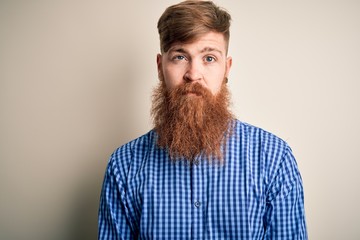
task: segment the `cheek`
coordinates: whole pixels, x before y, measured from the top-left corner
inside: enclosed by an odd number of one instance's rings
[[[217,74],[212,75],[211,79],[209,79],[208,84],[208,85],[210,89],[213,94],[217,94],[220,90],[222,85],[224,82],[225,77],[225,73]]]
[[[178,69],[174,68],[176,69],[164,69],[163,73],[164,80],[167,87],[167,88],[171,89],[181,84],[182,84],[183,80],[183,76],[180,70]]]

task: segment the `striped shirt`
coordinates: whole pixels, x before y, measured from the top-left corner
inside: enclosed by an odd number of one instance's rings
[[[235,120],[233,133],[228,140],[224,164],[211,163],[200,156],[191,164],[187,161],[171,161],[166,151],[156,145],[157,135],[153,130],[117,149],[110,158],[104,179],[100,202],[98,224],[98,239],[259,239],[307,239],[307,235],[304,210],[304,201],[302,181],[296,162],[287,143],[270,133],[254,126]]]

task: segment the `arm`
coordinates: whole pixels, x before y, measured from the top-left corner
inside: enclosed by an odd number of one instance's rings
[[[131,223],[128,221],[126,211],[127,213],[126,202],[125,190],[122,183],[120,179],[119,169],[117,168],[116,161],[111,159],[106,170],[102,189],[101,194],[99,211],[98,220],[98,240],[117,240],[134,239],[131,229]]]
[[[305,220],[303,187],[301,177],[295,159],[292,154],[290,149],[288,148],[282,158],[282,160],[278,170],[271,184],[267,194],[266,213],[264,221],[265,223],[265,239],[274,239],[301,240],[308,239]]]

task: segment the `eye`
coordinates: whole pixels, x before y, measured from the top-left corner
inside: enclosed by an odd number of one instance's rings
[[[215,60],[216,59],[212,56],[206,56],[205,59],[205,61],[211,63],[209,62],[214,62]]]
[[[172,58],[174,60],[185,60],[186,59],[185,56],[181,55],[177,55]]]

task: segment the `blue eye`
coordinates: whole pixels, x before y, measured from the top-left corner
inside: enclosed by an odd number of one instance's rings
[[[183,60],[186,58],[184,56],[180,55],[176,56],[172,59],[177,60]]]
[[[207,56],[206,58],[205,56],[205,61],[208,62],[214,62],[215,60],[215,58],[211,56]]]

